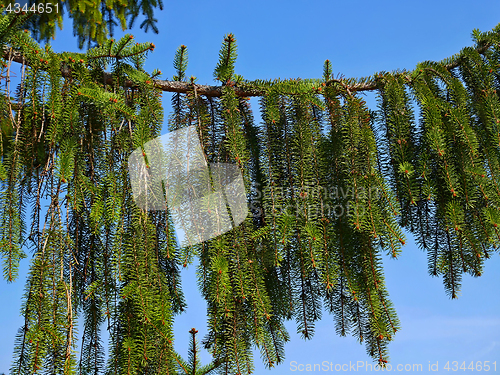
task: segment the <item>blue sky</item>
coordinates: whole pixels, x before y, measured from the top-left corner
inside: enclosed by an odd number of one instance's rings
[[[157,46],[146,63],[147,70],[160,69],[165,80],[173,76],[172,62],[177,46],[186,44],[189,51],[188,75],[196,76],[199,83],[214,84],[213,73],[223,36],[231,31],[237,39],[239,51],[235,72],[248,79],[300,78],[321,78],[324,59],[331,59],[334,73],[340,73],[347,77],[364,77],[383,70],[412,69],[419,62],[426,60],[441,60],[472,44],[470,35],[474,27],[486,32],[500,22],[500,3],[493,1],[422,1],[418,2],[380,1],[244,1],[164,1],[165,10],[156,13],[160,34],[145,33],[136,27],[132,32],[139,42],[151,41]],[[387,286],[403,327],[389,346],[393,370],[399,364],[405,365],[422,364],[423,373],[437,373],[428,370],[429,363],[438,365],[439,373],[448,373],[443,368],[447,361],[467,362],[467,367],[471,361],[496,361],[500,373],[500,300],[497,296],[500,285],[500,255],[496,254],[487,262],[481,278],[465,277],[459,300],[451,300],[445,295],[441,279],[428,276],[426,254],[417,248],[409,234],[407,244],[398,260],[384,258]],[[288,325],[292,340],[286,346],[286,361],[272,371],[264,370],[257,352],[255,357],[256,373],[282,374],[301,373],[299,364],[321,364],[325,361],[334,365],[372,363],[363,346],[350,337],[339,338],[335,333],[333,319],[327,313],[317,325],[315,338],[306,342],[296,335],[293,322]],[[17,283],[9,284],[0,280],[0,297],[4,303],[0,312],[0,373],[8,372],[15,333],[22,323],[19,313],[20,301],[29,260],[24,259]],[[206,332],[205,306],[196,288],[194,265],[182,274],[189,308],[186,313],[176,319],[176,349],[183,355],[187,353],[188,330],[192,327],[198,328],[200,340]],[[53,45],[56,51],[70,50],[78,51],[71,24],[66,22],[63,31],[59,31]],[[165,120],[169,112],[170,94],[164,96]],[[367,102],[375,109],[373,97],[369,96]],[[360,366],[357,373],[372,373]],[[201,358],[206,363],[210,356],[205,352]],[[253,109],[258,110],[257,102],[253,100]]]

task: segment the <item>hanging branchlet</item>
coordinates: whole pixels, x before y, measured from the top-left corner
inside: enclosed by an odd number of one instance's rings
[[[389,177],[401,207],[405,209],[401,212],[401,222],[403,226],[415,226],[417,206],[417,172],[412,164],[415,159],[418,145],[415,144],[417,137],[412,106],[405,85],[405,81],[400,74],[394,77],[390,76],[383,80],[383,88],[380,93],[380,99],[381,115],[379,119],[382,133],[385,133],[383,138],[386,142],[379,154],[384,166],[384,174]]]
[[[170,118],[169,125],[170,130],[176,130],[189,125],[188,110],[188,106],[186,96],[186,94],[176,93],[172,96],[172,106],[173,112]],[[177,50],[174,59],[174,68],[177,73],[173,76],[174,81],[184,81],[188,62],[187,46],[181,45]]]

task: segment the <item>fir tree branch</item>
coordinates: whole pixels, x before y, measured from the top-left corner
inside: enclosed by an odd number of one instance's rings
[[[154,86],[166,92],[184,93],[193,92],[195,84],[188,82],[174,81],[154,79],[153,82]],[[325,84],[339,83],[351,96],[353,92],[364,91],[373,91],[378,89],[378,82],[373,80],[368,82],[351,85],[347,85],[343,79],[331,79]],[[209,97],[221,97],[223,86],[205,85],[200,85],[196,84],[196,90],[198,95],[203,95]],[[265,95],[265,90],[251,87],[242,87],[234,86],[235,96],[242,97],[248,97],[261,96]],[[27,62],[24,56],[19,51],[12,51],[11,60],[19,63]],[[443,66],[445,69],[450,70],[459,66],[460,57],[453,62]],[[69,77],[72,71],[66,65],[62,65],[61,70],[62,77]],[[112,85],[113,81],[112,75],[108,72],[104,72],[103,79],[107,84]],[[484,54],[491,44],[487,43],[476,49],[479,54]],[[137,87],[137,84],[128,80],[123,83],[123,87]],[[7,58],[10,50],[4,46],[2,57]]]

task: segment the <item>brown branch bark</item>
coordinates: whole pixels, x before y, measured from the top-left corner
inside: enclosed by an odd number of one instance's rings
[[[163,91],[179,93],[185,93],[193,91],[193,83],[154,79],[153,80],[154,85]],[[222,94],[222,86],[202,85],[196,85],[197,94],[214,97],[220,97]],[[241,97],[258,96],[262,96],[265,91],[250,88],[246,89],[235,87],[235,91],[236,95]],[[23,60],[28,66],[30,64],[19,51],[11,50],[11,60],[18,63],[23,63]],[[63,77],[69,77],[72,71],[65,65],[61,65],[61,73]],[[112,85],[113,83],[112,75],[105,71],[103,79],[107,84]],[[7,58],[9,57],[10,48],[4,46],[2,57]],[[135,87],[138,85],[131,81],[124,81],[124,87]]]
[[[171,81],[165,80],[153,79],[154,85],[162,90],[167,92],[184,93],[192,92],[194,89],[193,85],[196,85],[196,90],[198,95],[203,95],[209,97],[220,97],[222,94],[222,86],[204,85],[193,84],[188,82]],[[351,92],[364,91],[372,91],[377,89],[377,82],[371,82],[349,86],[344,85],[342,80],[332,79],[329,83],[335,82],[340,83]],[[248,87],[234,87],[235,94],[240,97],[264,96],[265,92],[264,90]],[[5,59],[9,57],[9,51],[11,51],[11,60],[20,63],[30,64],[19,51],[11,50],[7,47],[3,47],[2,55]],[[108,72],[104,72],[103,81],[112,86],[113,82],[112,75]],[[61,72],[62,76],[67,77],[71,75],[71,70],[65,65],[61,65]],[[491,44],[487,43],[476,49],[481,54],[485,53]],[[459,66],[458,58],[455,62],[445,65],[445,69],[449,70]],[[124,81],[124,87],[137,87],[137,84],[131,81]]]

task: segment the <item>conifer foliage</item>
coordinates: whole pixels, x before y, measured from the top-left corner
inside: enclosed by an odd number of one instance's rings
[[[154,18],[154,12],[156,8],[163,9],[163,0],[142,0],[138,1],[116,0],[97,1],[77,0],[28,0],[16,2],[9,0],[0,0],[0,6],[2,10],[7,9],[11,12],[23,12],[28,16],[23,26],[29,30],[37,41],[48,41],[55,36],[57,28],[62,29],[64,15],[72,19],[74,35],[77,37],[80,49],[85,43],[89,45],[95,42],[102,44],[109,36],[113,37],[114,29],[119,26],[123,30],[132,28],[140,13],[146,17],[139,26],[147,32],[151,29],[158,34],[158,29],[156,25],[157,19]]]
[[[262,361],[271,368],[285,360],[284,345],[290,338],[283,323],[293,319],[302,338],[311,339],[324,312],[332,314],[338,335],[352,334],[366,346],[368,354],[382,366],[388,361],[388,345],[401,326],[384,283],[382,254],[397,258],[405,243],[404,228],[414,234],[429,258],[429,273],[442,276],[447,294],[456,299],[464,272],[480,277],[484,263],[500,246],[500,98],[500,26],[487,33],[473,32],[475,45],[442,62],[422,62],[412,71],[381,72],[364,79],[334,78],[330,61],[325,61],[323,78],[300,80],[249,81],[235,74],[236,40],[232,34],[225,35],[213,77],[221,83],[214,95],[202,94],[195,77],[187,77],[187,46],[178,48],[174,61],[176,90],[169,119],[170,131],[195,124],[208,163],[232,163],[240,168],[246,188],[250,213],[243,223],[229,232],[205,242],[182,248],[178,247],[168,206],[164,211],[145,211],[134,205],[126,163],[131,152],[160,134],[163,117],[160,88],[164,82],[145,72],[142,65],[154,46],[148,43],[136,44],[130,34],[119,40],[110,39],[84,53],[54,53],[49,46],[42,48],[26,33],[18,29],[22,16],[0,17],[0,45],[4,52],[1,74],[7,86],[12,60],[22,61],[23,80],[12,99],[6,85],[0,97],[1,125],[0,245],[5,279],[13,281],[27,245],[33,253],[22,308],[25,323],[17,335],[11,374],[93,374],[247,374],[253,371],[254,349],[258,347]],[[200,365],[196,329],[192,328],[189,357],[185,360],[173,350],[173,318],[186,309],[179,270],[199,258],[198,285],[207,303],[208,331],[201,344],[214,356],[212,364]],[[262,122],[256,124],[247,93],[259,94]],[[380,105],[371,111],[359,92],[376,90]],[[109,330],[108,359],[104,357],[103,329]],[[81,350],[77,351],[77,336],[82,335]]]

